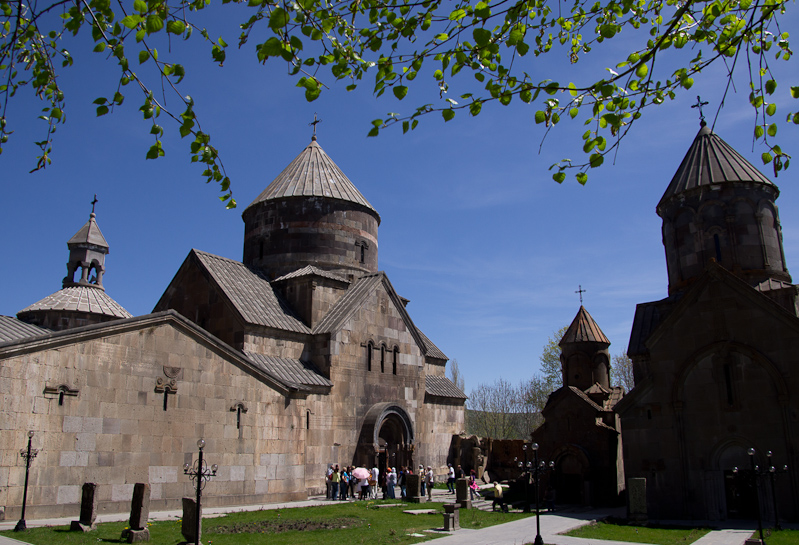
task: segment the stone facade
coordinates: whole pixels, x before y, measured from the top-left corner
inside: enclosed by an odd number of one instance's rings
[[[663,236],[669,274],[669,298],[637,306],[628,353],[634,364],[635,388],[615,407],[621,416],[626,476],[646,480],[649,519],[704,519],[757,518],[756,495],[750,470],[749,449],[754,449],[754,460],[760,468],[766,467],[769,450],[777,467],[797,468],[799,448],[799,379],[795,370],[795,356],[799,348],[799,321],[796,310],[796,290],[785,267],[776,204],[777,188],[704,125],[657,208],[664,222]],[[799,473],[793,470],[777,476],[774,492],[782,518],[799,519]],[[774,520],[770,480],[761,478],[760,503],[764,520]]]
[[[28,429],[35,430],[41,453],[32,466],[27,508],[30,519],[75,514],[84,482],[96,483],[99,512],[126,512],[135,482],[151,485],[151,509],[177,509],[193,489],[181,467],[195,458],[197,439],[205,439],[204,459],[220,468],[204,490],[205,506],[252,504],[300,499],[325,491],[325,470],[330,464],[371,466],[431,465],[443,472],[452,435],[464,431],[464,394],[444,376],[447,357],[418,329],[385,273],[377,271],[377,230],[379,215],[314,141],[245,211],[245,264],[192,249],[151,314],[54,332],[7,319],[0,324],[19,338],[0,347],[0,506],[13,518],[21,507],[24,468],[18,464],[18,449]],[[323,181],[304,192],[298,189],[305,178]],[[38,317],[56,311],[40,304]]]

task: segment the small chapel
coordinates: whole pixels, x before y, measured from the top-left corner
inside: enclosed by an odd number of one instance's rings
[[[786,266],[777,202],[779,188],[702,122],[698,133],[655,209],[661,218],[668,277],[668,296],[662,300],[637,304],[628,349],[633,364],[635,387],[614,407],[621,419],[625,473],[628,478],[645,479],[649,518],[654,519],[712,520],[757,519],[759,510],[767,521],[799,518],[799,382],[796,356],[799,352],[799,314],[797,310],[797,291]]]
[[[413,323],[407,308],[410,302],[398,294],[385,272],[378,270],[378,232],[381,216],[313,138],[311,142],[244,211],[243,261],[237,261],[192,249],[150,314],[134,317],[108,295],[104,282],[109,245],[100,230],[94,208],[88,221],[68,242],[67,274],[59,291],[0,321],[0,508],[8,518],[18,517],[22,503],[24,470],[17,452],[33,429],[33,447],[41,450],[32,467],[27,507],[30,518],[67,516],[77,513],[83,483],[97,483],[101,513],[128,510],[135,483],[150,483],[152,509],[178,509],[183,496],[192,496],[193,484],[181,469],[196,456],[198,438],[205,439],[204,458],[220,468],[203,493],[205,506],[242,505],[302,499],[325,491],[325,469],[332,463],[380,467],[424,464],[444,469],[452,436],[464,432],[465,394],[444,375],[448,357]]]

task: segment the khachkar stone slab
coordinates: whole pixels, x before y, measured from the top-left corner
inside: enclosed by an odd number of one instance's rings
[[[197,504],[194,498],[182,497],[183,513],[181,531],[183,536],[187,543],[194,543],[199,542],[202,533],[202,529],[200,524],[199,533],[201,535],[195,537],[197,529],[197,516],[201,516],[201,508],[199,514],[197,511]]]
[[[417,503],[422,503],[426,502],[426,498],[421,495],[421,483],[422,475],[412,474],[406,475],[406,487],[407,501]]]
[[[627,518],[629,523],[646,524],[648,521],[646,486],[646,478],[629,478],[627,484]]]
[[[95,523],[97,515],[97,485],[94,483],[84,483],[82,490],[82,496],[79,520],[71,522],[70,530],[87,532],[96,529]]]
[[[459,520],[459,513],[460,505],[457,503],[444,504],[445,513],[444,514],[444,531],[454,531],[460,529]]]
[[[129,528],[123,531],[121,538],[129,543],[144,541],[150,541],[150,536],[147,524],[149,517],[150,493],[150,485],[145,483],[136,483],[134,486],[129,523]]]
[[[469,478],[460,478],[456,480],[456,502],[461,508],[468,509],[472,508],[472,503],[470,499],[469,488]]]

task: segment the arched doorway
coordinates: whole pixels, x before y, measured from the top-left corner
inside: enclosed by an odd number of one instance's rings
[[[554,454],[555,471],[552,477],[552,484],[555,490],[557,504],[586,504],[589,500],[586,494],[585,486],[590,467],[588,458],[583,450],[575,445],[567,445]]]
[[[376,465],[384,476],[386,467],[413,466],[414,438],[413,425],[409,416],[405,410],[397,404],[387,403],[379,403],[370,408],[364,419],[353,461],[354,465],[368,467]]]

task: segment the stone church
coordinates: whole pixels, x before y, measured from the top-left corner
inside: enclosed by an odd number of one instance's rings
[[[548,481],[555,490],[557,501],[564,504],[614,505],[618,503],[625,488],[624,465],[622,459],[622,445],[621,426],[615,407],[624,394],[623,387],[610,386],[610,357],[608,349],[611,343],[585,308],[581,306],[577,314],[559,342],[563,385],[550,395],[542,412],[544,422],[532,434],[532,440],[540,445],[539,454],[541,459],[554,462],[554,473],[548,476]]]
[[[41,450],[32,467],[27,511],[30,518],[77,515],[82,483],[97,482],[101,511],[126,511],[136,482],[150,483],[153,509],[179,508],[181,497],[193,495],[191,482],[181,470],[197,456],[197,439],[205,438],[205,459],[220,469],[204,490],[204,505],[237,505],[301,499],[324,491],[327,464],[444,466],[452,436],[464,430],[465,394],[445,377],[446,355],[414,324],[406,308],[410,302],[399,295],[385,273],[378,270],[378,213],[314,139],[243,212],[245,231],[242,263],[192,249],[150,315],[133,317],[107,294],[103,284],[109,247],[92,212],[89,221],[68,241],[69,259],[62,289],[11,317],[0,317],[0,506],[9,518],[19,517],[25,472],[17,451],[26,443],[28,430],[34,430],[33,447]]]
[[[662,232],[668,275],[668,298],[637,305],[628,351],[634,365],[635,387],[615,407],[621,418],[626,477],[646,479],[650,519],[703,519],[756,518],[758,501],[765,519],[774,521],[771,480],[762,476],[756,488],[748,451],[754,448],[754,460],[761,471],[767,467],[769,451],[777,470],[787,464],[789,472],[775,474],[774,496],[781,518],[799,519],[799,375],[796,371],[799,342],[797,291],[786,266],[777,205],[778,188],[702,122],[702,126],[656,208],[663,222]]]

